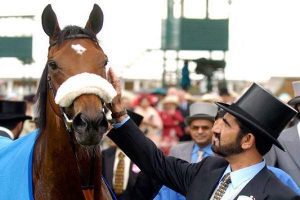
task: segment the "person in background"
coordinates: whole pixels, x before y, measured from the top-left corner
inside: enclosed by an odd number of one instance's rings
[[[153,95],[155,100],[154,103],[153,107],[154,106],[158,111],[161,111],[163,109],[162,104],[161,100],[162,101],[165,98],[167,91],[165,88],[161,88],[161,87],[159,88],[155,88],[151,91],[151,95]]]
[[[300,158],[299,154],[300,150],[300,131],[299,114],[298,114],[294,121],[292,126],[288,128],[283,131],[278,139],[284,147],[286,151],[284,152],[274,146],[270,151],[265,157],[266,163],[279,168],[291,175],[296,182],[299,188],[300,186]],[[296,81],[292,83],[295,97],[287,103],[294,107],[299,113],[300,106],[300,81]]]
[[[184,123],[184,118],[181,113],[177,108],[179,104],[179,101],[178,96],[172,95],[168,95],[162,100],[163,110],[159,112],[161,118],[163,122],[163,127],[161,137],[160,147],[164,152],[167,156],[169,152],[169,149],[173,146],[178,143],[180,137],[182,137],[184,133],[181,124]]]
[[[299,199],[300,196],[279,181],[266,167],[263,157],[270,149],[273,144],[282,149],[284,149],[277,139],[280,133],[296,114],[297,112],[274,97],[269,93],[258,85],[254,83],[239,99],[238,101],[230,105],[222,103],[217,103],[218,107],[224,109],[226,113],[213,127],[212,149],[218,156],[210,156],[205,158],[199,163],[192,164],[170,156],[164,156],[162,152],[149,140],[143,136],[140,131],[127,115],[119,116],[115,118],[116,122],[108,135],[146,174],[153,177],[162,183],[180,193],[186,195],[188,200],[199,199],[233,199],[238,198],[259,199],[280,199],[284,200]],[[120,82],[112,70],[110,68],[109,75],[112,84],[119,94],[114,98],[110,108],[114,114],[123,113],[122,105],[120,105]],[[268,116],[267,114],[261,110],[269,111]],[[269,117],[270,115],[279,117]]]
[[[23,101],[16,101],[0,100],[0,136],[2,141],[4,141],[4,138],[6,138],[6,142],[11,142],[10,141],[18,139],[23,128],[24,121],[28,119],[31,119],[31,116],[27,115],[26,114],[26,103]],[[1,141],[1,145],[4,144],[5,142],[2,142]]]
[[[34,109],[35,99],[35,94],[27,94],[29,95],[25,95],[24,98],[23,98],[26,103],[26,113],[28,116],[32,116],[34,118],[31,120],[25,120],[24,122],[23,129],[20,135],[22,136],[27,134],[28,133],[32,131],[37,128],[36,124],[35,113]]]
[[[221,100],[221,102],[229,104],[233,103],[236,99],[235,95],[231,94],[226,87],[222,87],[220,88],[219,89],[219,96]]]
[[[140,126],[140,128],[144,133],[144,134],[158,145],[160,141],[161,137],[161,132],[163,124],[163,123],[160,116],[158,112],[152,105],[151,98],[150,96],[146,94],[142,94],[138,99],[138,104],[133,111],[138,114],[142,115],[143,116],[143,120]]]
[[[102,175],[112,187],[113,191],[115,192],[116,196],[119,200],[127,200],[131,199],[132,194],[134,185],[136,184],[136,180],[140,170],[125,154],[124,152],[114,144],[109,148],[102,151]],[[129,110],[127,110],[127,113],[136,124],[138,127],[141,123],[144,118],[140,115]]]

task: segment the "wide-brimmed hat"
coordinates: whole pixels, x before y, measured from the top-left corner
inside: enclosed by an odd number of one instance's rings
[[[179,97],[175,95],[168,95],[162,100],[162,104],[171,103],[178,105],[179,105]]]
[[[290,106],[282,102],[257,84],[253,83],[249,89],[234,103],[230,105],[224,103],[218,102],[216,103],[218,106],[234,116],[244,124],[251,130],[256,134],[260,134],[267,140],[271,142],[281,149],[284,150],[284,149],[277,139],[279,135],[286,126],[297,113],[297,111]]]
[[[215,104],[207,102],[198,102],[191,104],[189,109],[190,111],[190,115],[185,119],[186,123],[186,124],[190,124],[193,120],[200,119],[206,119],[212,121],[214,121],[214,119],[217,113],[218,109],[218,108]]]
[[[292,82],[292,83],[294,94],[294,98],[292,98],[289,102],[288,100],[288,104],[292,106],[293,107],[298,110],[296,107],[296,105],[300,103],[300,81],[296,81]]]
[[[4,100],[0,100],[0,120],[9,120],[16,119],[23,120],[30,119],[33,117],[26,115],[26,105],[25,101],[14,101]]]

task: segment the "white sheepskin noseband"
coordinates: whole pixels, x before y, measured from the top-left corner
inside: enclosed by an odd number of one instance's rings
[[[73,76],[67,79],[58,89],[55,98],[55,102],[62,107],[68,107],[73,103],[74,99],[83,94],[93,94],[97,95],[101,98],[107,103],[110,103],[112,100],[117,94],[117,93],[111,84],[105,79],[98,75],[90,73],[82,73]]]

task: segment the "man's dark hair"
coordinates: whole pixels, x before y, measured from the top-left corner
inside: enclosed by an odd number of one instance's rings
[[[238,124],[240,128],[240,133],[239,131],[240,137],[246,136],[245,135],[250,132],[254,135],[255,139],[255,142],[256,148],[261,155],[264,156],[271,148],[273,144],[273,143],[268,140],[265,136],[256,132],[256,131],[249,128],[242,122],[240,120],[236,119],[236,121]]]
[[[19,119],[12,119],[10,120],[0,120],[0,126],[4,127],[10,130],[14,129],[17,125],[19,122],[23,122],[25,120]]]

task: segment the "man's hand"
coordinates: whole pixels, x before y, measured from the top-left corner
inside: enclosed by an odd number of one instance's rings
[[[120,113],[124,111],[125,109],[123,105],[122,106],[121,95],[121,86],[119,78],[117,76],[114,71],[113,71],[111,67],[108,71],[107,78],[108,76],[108,80],[112,85],[116,91],[117,93],[117,95],[113,98],[112,103],[108,104],[107,105],[107,106],[111,111],[113,114],[116,113]],[[118,122],[119,122],[126,118],[127,116],[126,114],[119,117],[113,118]]]

